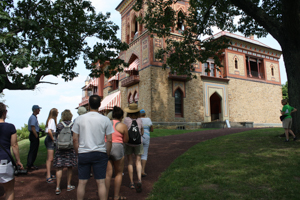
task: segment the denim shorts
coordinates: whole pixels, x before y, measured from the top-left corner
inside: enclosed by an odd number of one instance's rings
[[[91,168],[92,166],[93,168],[93,172],[95,180],[96,179],[105,179],[106,177],[106,170],[108,161],[108,157],[106,153],[100,152],[91,152],[87,153],[79,153],[78,156],[78,178],[81,180],[87,180],[90,178]]]
[[[47,135],[44,142],[45,145],[47,150],[54,150],[55,149],[54,145],[54,141],[52,140],[51,139],[48,135]]]

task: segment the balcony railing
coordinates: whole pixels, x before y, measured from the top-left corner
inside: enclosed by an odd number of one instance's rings
[[[121,86],[123,87],[127,87],[131,86],[140,82],[140,80],[139,75],[132,75],[126,78],[126,79],[121,82]]]
[[[251,75],[250,73],[247,69],[247,74],[249,78],[262,79],[264,79],[264,77],[263,73],[262,73],[255,71],[251,71]]]
[[[175,73],[172,74],[170,71],[169,74],[168,78],[172,80],[183,81],[185,82],[191,80],[189,76],[188,78],[188,75],[178,75]]]

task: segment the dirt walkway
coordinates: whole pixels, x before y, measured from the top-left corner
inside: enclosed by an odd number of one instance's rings
[[[130,200],[141,200],[145,199],[151,191],[154,183],[158,180],[160,175],[175,159],[186,151],[191,147],[196,144],[203,141],[217,137],[239,132],[246,131],[251,129],[231,128],[233,129],[228,129],[210,130],[163,137],[153,138],[151,140],[146,170],[148,176],[143,179],[143,193],[137,193],[133,190],[129,189],[129,180],[126,163],[125,165],[124,174],[121,189],[121,195],[126,197]],[[56,183],[50,184],[46,183],[45,178],[46,170],[45,165],[41,165],[39,170],[33,171],[25,176],[16,177],[15,194],[15,199],[29,200],[51,200],[55,199],[70,200],[76,199],[76,190],[68,192],[66,190],[66,170],[63,171],[63,174],[61,186],[62,191],[60,195],[55,195],[55,191]],[[92,178],[88,182],[86,189],[85,199],[96,200],[97,198],[96,181]],[[73,171],[72,185],[77,187],[78,179],[77,167]],[[113,183],[110,189],[110,197],[113,196]],[[0,196],[3,195],[3,187],[0,190]],[[137,180],[136,174],[134,174],[134,180]],[[53,170],[53,174],[55,174],[55,170]],[[1,200],[4,197],[0,197]]]

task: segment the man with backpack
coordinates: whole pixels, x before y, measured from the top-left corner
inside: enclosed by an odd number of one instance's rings
[[[141,159],[141,155],[144,153],[142,140],[142,136],[144,133],[142,121],[140,117],[140,112],[138,112],[142,109],[139,109],[137,103],[133,103],[123,110],[127,112],[127,116],[124,120],[124,124],[126,124],[128,129],[128,133],[129,139],[128,143],[126,143],[124,147],[125,151],[125,155],[127,155],[128,161],[128,174],[129,172],[130,183],[129,187],[132,189],[136,189],[136,192],[139,193],[142,191],[142,183],[141,178],[142,170]],[[135,185],[133,179],[133,154],[137,155],[136,156],[136,169],[137,173],[138,181]]]
[[[77,191],[77,200],[83,200],[85,193],[85,189],[87,182],[90,177],[91,167],[93,167],[93,171],[98,187],[98,194],[100,200],[104,200],[106,197],[106,188],[105,184],[106,170],[108,159],[108,157],[110,154],[112,143],[112,134],[114,130],[110,120],[105,116],[98,113],[98,109],[100,106],[101,98],[97,95],[91,95],[89,101],[90,111],[84,115],[80,115],[75,121],[72,129],[73,133],[73,142],[74,148],[78,156],[78,175],[79,179]],[[105,136],[106,135],[107,142],[105,145]]]

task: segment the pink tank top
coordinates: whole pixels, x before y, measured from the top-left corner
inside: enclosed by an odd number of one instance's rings
[[[114,133],[112,133],[112,142],[115,143],[123,143],[123,136],[124,138],[123,134],[122,134],[115,129],[116,123],[120,122],[117,120],[113,120],[113,123]]]

